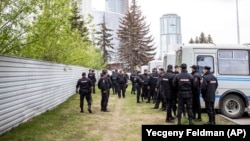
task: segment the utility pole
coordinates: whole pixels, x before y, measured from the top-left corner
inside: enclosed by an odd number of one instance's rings
[[[236,0],[236,7],[237,21],[237,34],[238,44],[240,44],[240,36],[239,25],[239,21],[238,8],[238,0]]]

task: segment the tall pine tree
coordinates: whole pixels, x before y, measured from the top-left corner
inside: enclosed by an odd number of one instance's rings
[[[139,6],[138,7],[137,2],[136,0],[132,0],[132,2],[129,10],[125,16],[124,17],[120,22],[120,26],[118,32],[118,37],[120,41],[119,55],[121,60],[128,65],[129,69],[135,69],[136,66],[140,67],[140,66],[148,64],[148,62],[154,59],[155,53],[155,48],[153,43],[153,39],[151,35],[148,35],[150,31],[149,29],[149,25],[147,25],[145,16],[143,16]]]
[[[104,18],[103,23],[97,25],[100,26],[100,31],[97,31],[96,33],[98,37],[97,38],[97,45],[99,45],[100,46],[102,50],[104,63],[107,63],[108,61],[111,57],[111,53],[112,53],[114,52],[110,49],[114,49],[112,42],[113,38],[112,39],[112,34],[110,32],[114,31],[112,30],[108,28],[107,28],[105,20],[105,16]]]

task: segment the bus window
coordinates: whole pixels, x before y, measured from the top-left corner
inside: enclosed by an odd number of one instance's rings
[[[211,70],[210,70],[213,74],[214,70],[214,60],[213,56],[202,55],[198,55],[197,58],[197,64],[199,67],[199,72],[202,73],[204,73],[202,71],[204,67],[204,66],[208,66],[211,67]]]
[[[219,50],[218,53],[218,66],[219,74],[232,75],[249,75],[249,66],[248,55],[248,51],[244,50]]]

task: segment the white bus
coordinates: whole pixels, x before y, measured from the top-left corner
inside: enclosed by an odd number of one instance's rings
[[[195,64],[199,66],[199,71],[202,72],[202,70],[205,65],[210,66],[213,74],[217,77],[219,85],[216,91],[216,95],[215,108],[220,110],[223,115],[232,118],[237,118],[241,117],[246,111],[250,116],[250,62],[249,58],[250,54],[250,46],[244,45],[225,45],[203,44],[191,44],[182,46],[176,51],[176,64],[179,65],[182,63],[186,63],[188,67],[190,73],[191,71],[190,66]],[[204,103],[202,99],[201,102],[202,108],[204,108]]]
[[[148,69],[148,65],[145,65],[141,66],[141,73],[143,74],[145,69],[149,70]]]
[[[152,72],[153,67],[154,68],[158,68],[156,69],[161,68],[163,68],[163,60],[153,60],[149,62],[148,65],[148,71]]]
[[[174,68],[176,61],[175,62],[176,54],[175,52],[170,52],[164,55],[163,66],[164,70],[167,70],[167,67],[168,65],[172,65]]]

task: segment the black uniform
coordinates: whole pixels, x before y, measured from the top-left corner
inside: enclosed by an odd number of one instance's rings
[[[150,75],[146,74],[143,74],[142,77],[143,81],[142,92],[142,102],[143,100],[144,99],[148,99],[148,98],[150,94]]]
[[[156,101],[156,97],[157,95],[155,90],[159,76],[160,75],[156,72],[153,72],[151,75],[150,80],[151,78],[150,83],[150,94],[148,98],[148,102],[150,102],[150,99],[153,99],[154,103]]]
[[[88,72],[88,78],[92,81],[93,87],[93,92],[95,95],[95,86],[96,80],[95,73],[94,72],[90,72],[89,74]]]
[[[192,91],[193,95],[193,118],[196,119],[196,112],[198,115],[197,119],[201,120],[201,111],[200,96],[200,86],[201,76],[199,72],[197,71],[195,71],[191,73],[193,77],[194,80],[193,85]]]
[[[112,86],[113,94],[117,94],[117,74],[118,76],[117,72],[113,72],[111,76]]]
[[[124,74],[119,73],[117,77],[117,84],[118,98],[121,98],[121,94],[122,92],[122,97],[125,98],[125,92],[127,85],[127,79]]]
[[[163,77],[164,74],[163,74],[161,75],[160,75],[157,81],[156,89],[157,89],[156,95],[157,93],[155,104],[154,109],[158,109],[161,102],[162,102],[162,110],[165,111],[166,109],[166,100],[164,100],[163,96],[164,98],[163,91],[163,85],[161,85],[161,84]]]
[[[172,120],[173,119],[172,112],[172,107],[174,103],[174,101],[173,103],[175,96],[173,95],[175,95],[173,87],[173,80],[175,75],[174,74],[172,71],[168,70],[167,73],[166,73],[163,75],[161,83],[163,91],[163,97],[166,101],[166,107],[167,113],[166,120],[167,122]]]
[[[109,89],[108,96],[108,98],[110,94],[110,90],[112,87],[112,82],[111,77],[108,73],[107,75],[107,79],[109,84]]]
[[[136,88],[135,87],[135,83],[134,78],[135,80],[136,74],[135,73],[131,73],[130,78],[130,80],[132,84],[131,94],[135,94]]]
[[[174,87],[174,94],[173,103],[173,107],[172,105],[174,116],[178,115],[176,113],[177,109],[177,105],[178,101],[177,103],[178,88]],[[176,75],[180,73],[177,71],[174,72],[175,76],[174,77],[178,76]]]
[[[204,74],[201,87],[202,96],[205,102],[205,106],[207,111],[208,117],[209,115],[209,120],[208,124],[215,124],[215,112],[214,107],[215,97],[215,93],[218,86],[218,82],[216,77],[209,71],[205,74]]]
[[[109,111],[107,109],[109,94],[110,84],[108,78],[106,78],[102,77],[98,82],[98,87],[101,91],[102,96],[101,101],[101,111],[105,112]]]
[[[81,112],[85,111],[83,110],[84,102],[84,97],[86,97],[86,100],[88,104],[88,109],[91,114],[91,106],[92,100],[91,93],[92,81],[89,79],[85,77],[84,77],[80,79],[79,79],[76,86],[76,89],[77,91],[80,86],[79,95],[80,93],[80,104]]]
[[[188,70],[182,70],[182,72],[175,77],[173,82],[173,86],[176,88],[178,88],[178,96],[177,94],[178,100],[178,124],[181,124],[181,115],[185,107],[184,105],[188,106],[187,107],[189,120],[189,124],[192,124],[192,94],[193,80],[193,76],[186,71]]]
[[[137,103],[141,103],[140,102],[141,91],[143,84],[142,76],[140,75],[136,75],[134,78],[136,92],[137,94]]]

